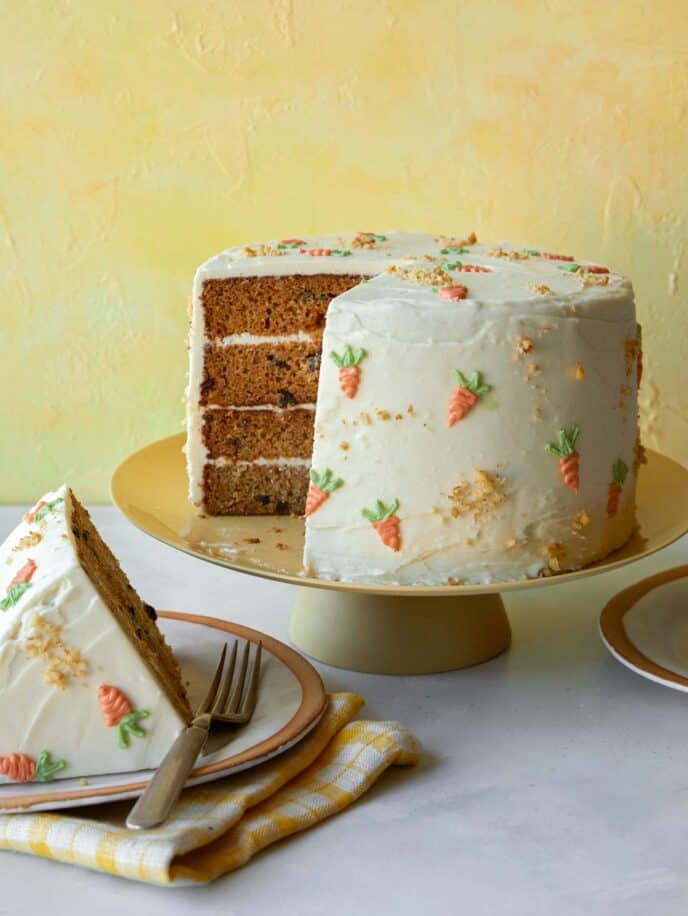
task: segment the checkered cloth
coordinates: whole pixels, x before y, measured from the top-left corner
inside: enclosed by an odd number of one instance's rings
[[[344,810],[371,787],[388,766],[414,764],[418,758],[418,742],[404,726],[394,722],[352,721],[364,700],[346,692],[329,696],[329,705],[320,723],[304,740],[280,757],[240,774],[186,790],[170,820],[163,827],[141,833],[128,832],[122,821],[132,803],[101,805],[75,817],[65,813],[0,815],[0,848],[31,854],[153,884],[176,886],[210,881],[242,866],[264,848]]]

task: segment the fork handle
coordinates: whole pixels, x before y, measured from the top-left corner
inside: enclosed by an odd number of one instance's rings
[[[126,821],[126,826],[131,829],[150,829],[161,825],[169,816],[183,789],[185,784],[208,737],[208,729],[192,725],[181,732],[170,749],[148,785],[132,809]]]

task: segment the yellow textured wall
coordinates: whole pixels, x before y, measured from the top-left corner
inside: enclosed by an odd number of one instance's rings
[[[225,246],[249,240],[330,230],[404,228],[458,233],[474,229],[485,239],[541,244],[607,263],[633,277],[645,332],[647,364],[643,409],[647,444],[688,461],[688,323],[685,317],[688,132],[688,5],[675,1],[414,0],[136,0],[0,0],[0,422],[0,501],[27,500],[66,477],[87,500],[106,499],[110,471],[130,450],[180,428],[185,366],[186,303],[196,263]]]

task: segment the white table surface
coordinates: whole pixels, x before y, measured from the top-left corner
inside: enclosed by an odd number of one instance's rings
[[[515,637],[510,653],[476,668],[437,676],[399,677],[365,675],[319,666],[328,689],[357,691],[367,699],[366,716],[402,720],[424,744],[420,767],[390,771],[373,791],[342,815],[260,854],[249,866],[211,885],[194,888],[155,888],[17,854],[0,851],[0,916],[47,913],[51,916],[136,913],[169,916],[214,913],[232,916],[459,913],[473,916],[684,915],[688,904],[688,698],[636,676],[606,654],[596,624],[603,604],[616,591],[659,570],[688,562],[688,537],[657,555],[621,570],[574,583],[510,595],[506,601]],[[225,570],[175,552],[133,528],[113,508],[95,508],[93,518],[139,591],[158,608],[209,614],[247,624],[285,640],[293,588]],[[4,537],[18,519],[18,509],[1,508],[0,536]]]

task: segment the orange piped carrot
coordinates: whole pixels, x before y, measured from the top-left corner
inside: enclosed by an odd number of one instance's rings
[[[36,765],[32,758],[25,754],[17,753],[13,753],[6,757],[0,759],[0,773],[15,782],[20,783],[28,782],[33,780],[36,774]]]
[[[341,478],[332,478],[333,473],[331,469],[327,468],[320,474],[313,467],[310,471],[310,481],[307,494],[305,511],[304,516],[307,517],[315,512],[329,497],[332,492],[342,486],[344,482]]]
[[[491,268],[479,265],[469,264],[463,264],[456,268],[458,272],[493,272]]]
[[[297,248],[301,246],[305,245],[305,240],[298,238],[289,238],[280,240],[278,244],[278,248]]]
[[[481,373],[473,371],[468,379],[457,369],[455,373],[458,384],[450,396],[447,413],[447,426],[450,427],[464,418],[476,404],[479,398],[491,390],[491,386],[481,382]]]
[[[556,445],[549,443],[545,446],[545,450],[559,458],[559,471],[564,485],[575,493],[579,492],[580,485],[579,462],[579,454],[575,449],[575,444],[580,434],[580,428],[574,424],[568,433],[563,428],[558,431]]]
[[[399,507],[399,501],[395,498],[388,507],[380,500],[376,501],[376,510],[363,509],[362,514],[372,525],[376,531],[383,545],[397,553],[400,549],[401,544],[400,529],[400,520],[396,513]]]
[[[32,781],[45,782],[51,781],[57,773],[64,769],[67,765],[64,760],[53,760],[49,751],[40,751],[37,762],[24,753],[13,753],[4,758],[0,756],[0,773],[15,782],[20,783]]]
[[[329,355],[339,370],[339,385],[342,392],[346,397],[352,399],[356,396],[360,382],[361,371],[359,365],[366,354],[365,349],[353,349],[348,343],[344,349],[342,357],[334,351]]]
[[[20,583],[28,583],[31,579],[37,567],[35,561],[29,558],[17,572],[6,588],[9,593],[14,587]]]
[[[585,265],[584,269],[587,273],[594,274],[608,274],[610,270],[606,267],[598,265]]]
[[[541,252],[541,257],[545,259],[552,260],[557,260],[569,262],[574,262],[574,257],[572,256],[559,254],[557,253],[545,252]]]
[[[303,254],[307,254],[314,257],[323,256],[329,256],[331,253],[331,249],[327,248],[314,248],[310,249],[300,248],[299,253]]]
[[[36,505],[32,510],[24,515],[24,521],[30,524],[34,521],[36,516],[40,510],[42,508],[47,505],[45,501],[41,500]]]
[[[449,285],[439,288],[439,294],[440,298],[450,301],[459,301],[466,298],[468,294],[468,288],[462,285]]]
[[[117,688],[109,685],[101,685],[98,689],[98,699],[103,716],[104,724],[108,727],[112,727],[118,725],[122,719],[133,711],[133,707],[131,703],[123,692]]]
[[[628,472],[628,467],[622,459],[617,459],[612,466],[612,480],[609,484],[608,492],[607,511],[608,518],[615,517],[618,511],[620,497]]]

